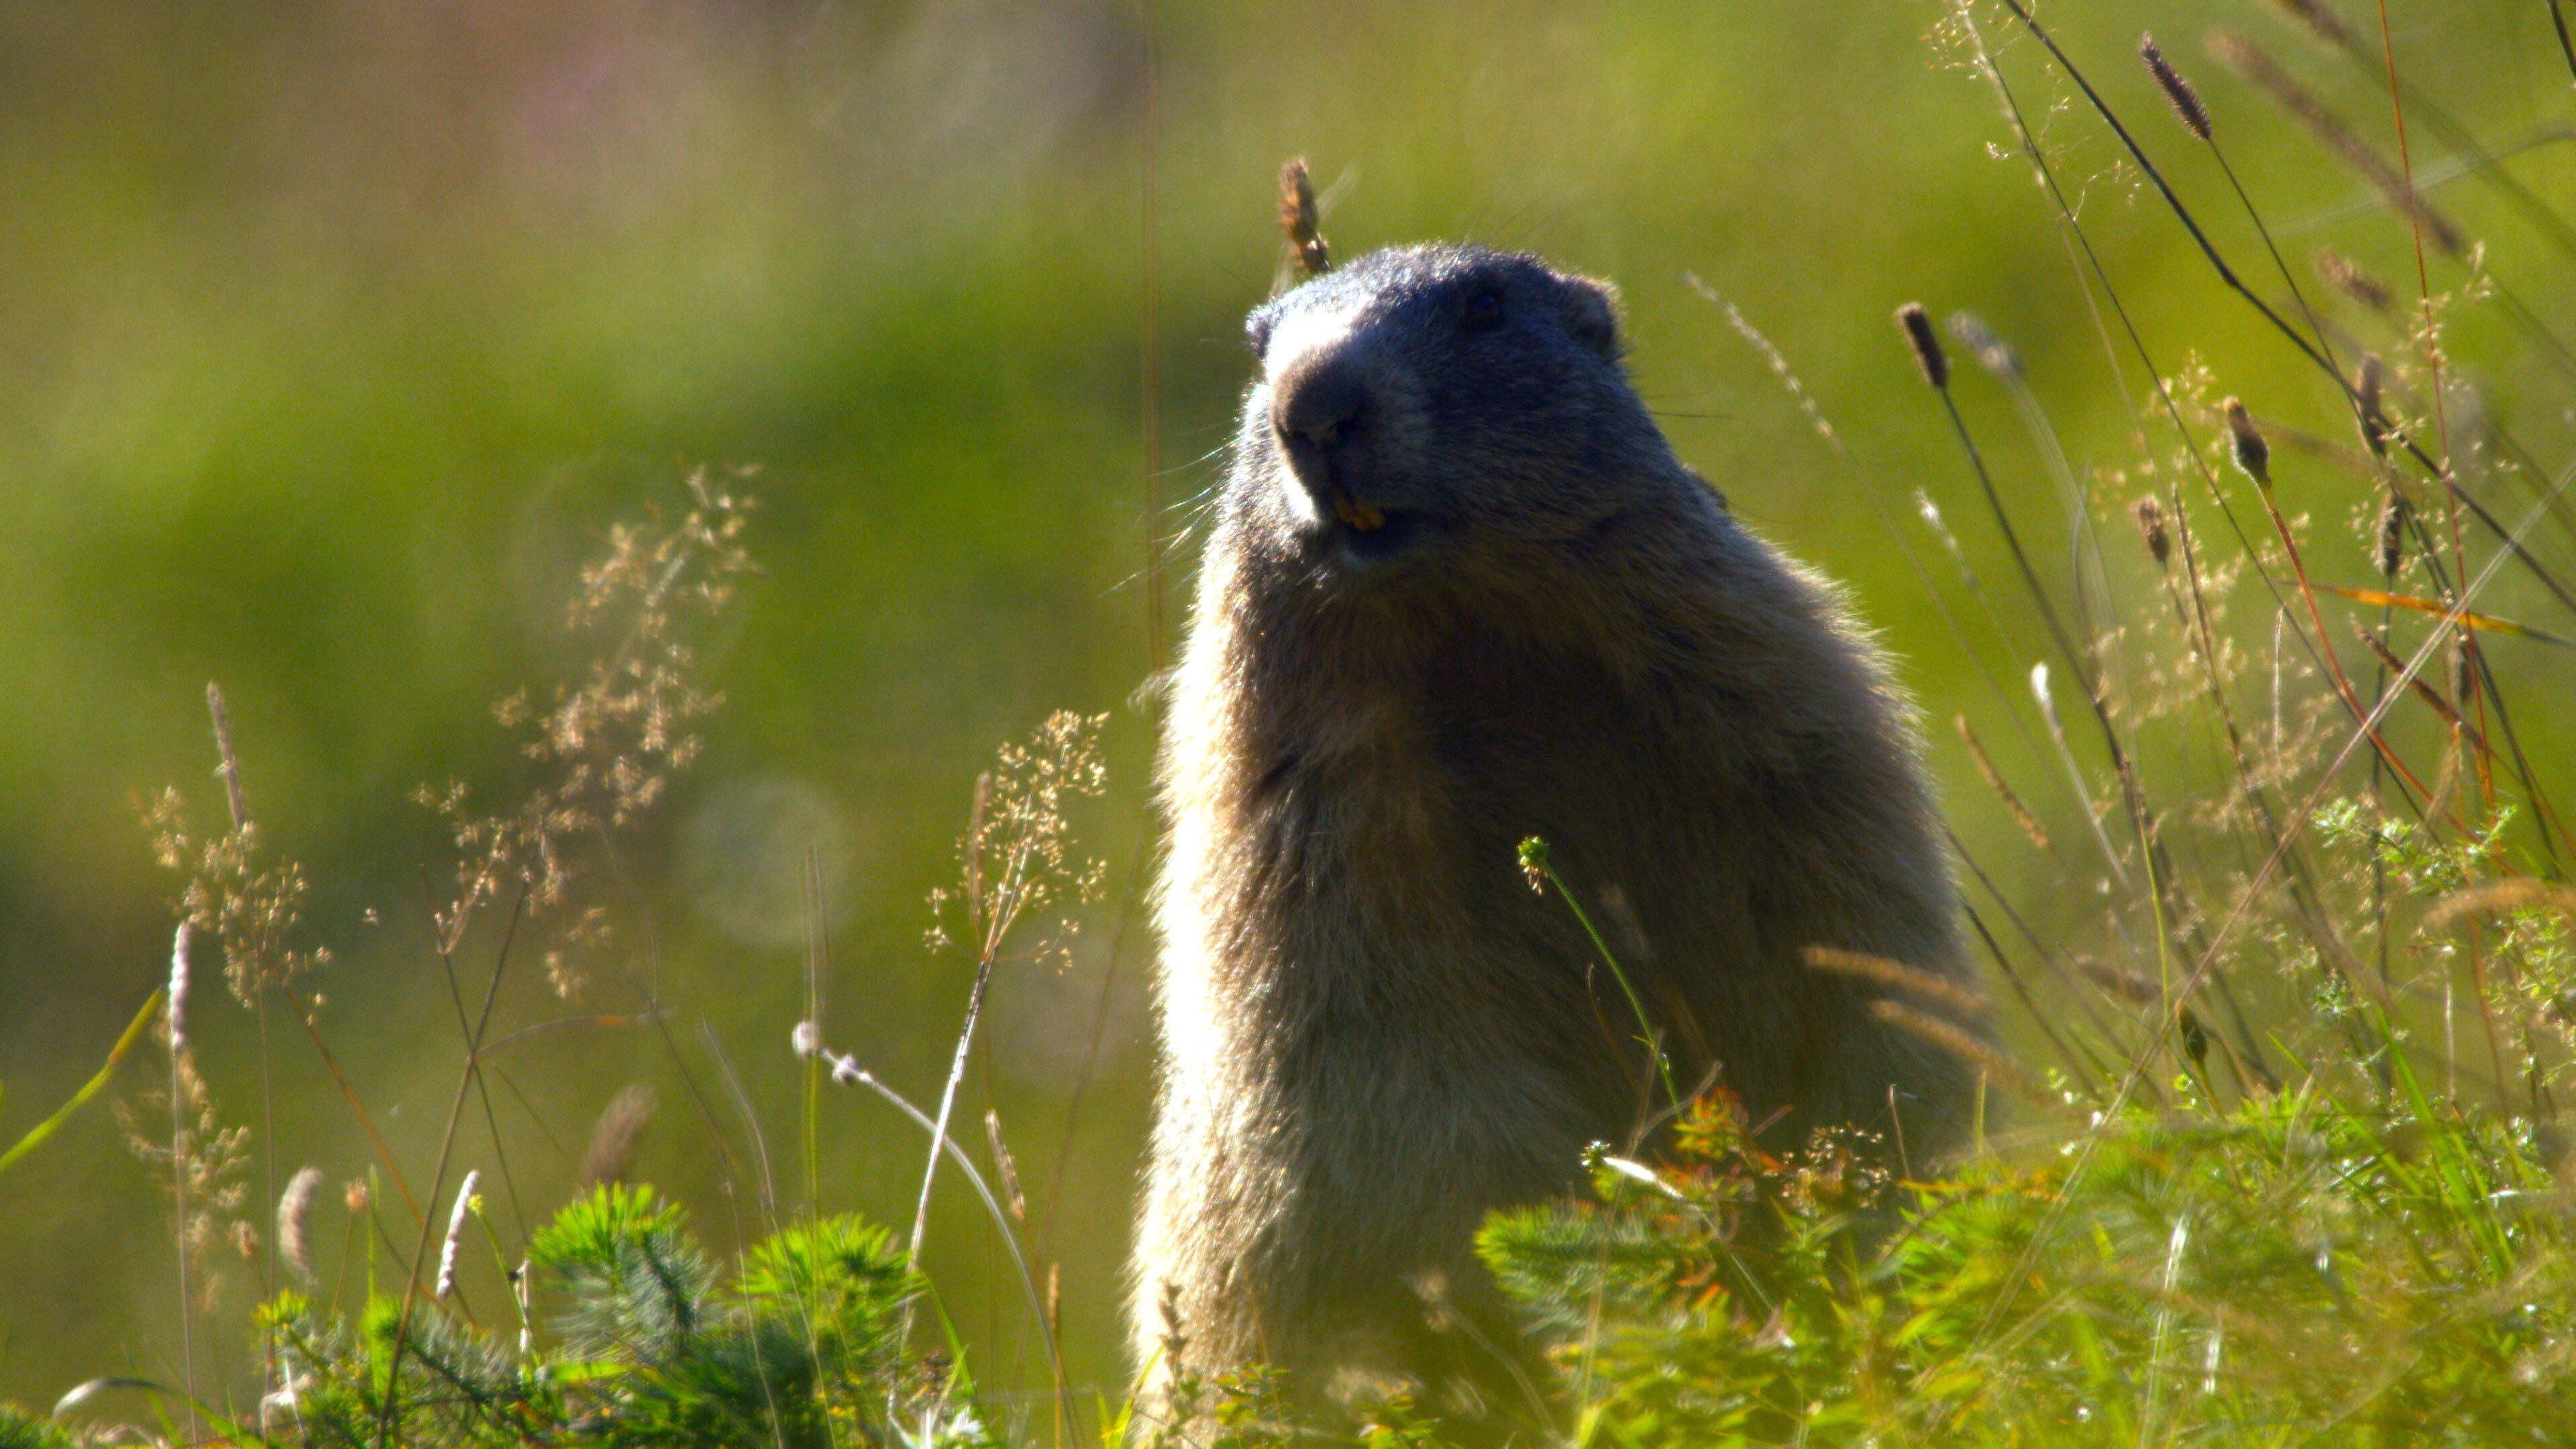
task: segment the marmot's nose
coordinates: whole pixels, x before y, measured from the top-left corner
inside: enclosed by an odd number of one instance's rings
[[[1323,458],[1346,446],[1365,423],[1368,390],[1360,370],[1348,357],[1328,353],[1292,369],[1274,383],[1272,414],[1275,427],[1292,454],[1292,460]]]

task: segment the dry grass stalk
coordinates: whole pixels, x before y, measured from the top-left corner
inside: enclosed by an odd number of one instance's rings
[[[2460,689],[2465,671],[2458,635],[2452,637],[2445,648],[2452,694],[2448,697],[2420,674],[2406,676],[2406,665],[2377,633],[2357,622],[2351,623],[2354,633],[2391,675],[2404,678],[2412,693],[2421,699],[2454,731],[2483,754],[2488,748],[2483,735],[2466,721],[2451,701],[2459,698],[2464,704],[2468,698]]]
[[[2262,47],[2239,35],[2224,30],[2213,32],[2207,45],[2213,58],[2262,90],[2381,193],[2394,209],[2414,220],[2445,254],[2459,259],[2468,252],[2465,237],[2449,219],[2433,207],[2409,181],[2352,128],[2284,70]]]
[[[1963,713],[1954,717],[1954,724],[1981,775],[2032,843],[2043,851],[2052,850],[2052,843],[2043,826],[2002,776]]]
[[[1065,808],[1077,797],[1099,795],[1107,779],[1097,739],[1107,717],[1060,711],[1048,717],[1026,745],[1005,745],[994,768],[979,778],[967,833],[959,844],[961,884],[930,892],[933,921],[927,940],[933,950],[956,945],[973,952],[976,973],[932,1132],[932,1142],[908,1244],[907,1263],[917,1263],[926,1232],[931,1192],[994,967],[1022,917],[1068,897],[1085,902],[1098,897],[1106,863],[1068,858],[1071,831]],[[1076,922],[1058,921],[1058,933],[1037,943],[1029,953],[1037,960],[1062,966]]]
[[[2576,886],[2530,878],[2492,882],[2463,889],[2444,898],[2425,917],[2421,928],[2428,932],[2442,929],[2467,916],[2501,914],[2535,908],[2547,908],[2576,925]]]
[[[1929,1004],[1941,1006],[1959,1017],[1984,1020],[1991,1012],[1990,1001],[1952,981],[1887,957],[1812,944],[1803,950],[1803,959],[1811,969],[1892,987]]]
[[[218,749],[219,773],[226,787],[230,814],[236,831],[248,829],[249,820],[238,757],[234,745],[227,706],[219,684],[209,681],[206,690],[209,712]]]
[[[1695,273],[1684,272],[1684,280],[1702,299],[1721,308],[1731,328],[1763,357],[1767,365],[1800,409],[1821,439],[1839,455],[1844,450],[1839,436],[1783,355],[1767,336],[1746,319],[1734,303],[1721,296]]]
[[[2029,685],[2050,741],[2076,801],[2106,865],[2123,890],[2130,888],[2130,879],[2117,847],[2112,843],[2096,812],[2090,787],[2070,745],[2050,685],[2051,672],[2045,661],[2033,665],[2028,676]]]
[[[2012,1058],[1953,1023],[1892,1000],[1882,999],[1870,1003],[1870,1011],[1877,1019],[1919,1037],[1982,1071],[1987,1077],[2032,1102],[2047,1105],[2058,1105],[2046,1085]]]
[[[2077,972],[2107,994],[2136,1006],[2154,1005],[2162,999],[2162,993],[2155,982],[2111,963],[2089,956],[2077,956],[2073,962]]]

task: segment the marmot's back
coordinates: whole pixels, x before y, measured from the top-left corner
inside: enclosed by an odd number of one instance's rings
[[[1676,461],[1620,369],[1615,306],[1607,289],[1522,256],[1434,246],[1377,253],[1278,298],[1250,319],[1262,371],[1250,389],[1173,699],[1162,773],[1173,838],[1159,902],[1164,1079],[1137,1264],[1139,1357],[1159,1343],[1168,1294],[1200,1368],[1275,1362],[1310,1396],[1370,1378],[1508,1384],[1472,1336],[1425,1330],[1426,1292],[1510,1342],[1468,1246],[1486,1212],[1571,1189],[1587,1142],[1622,1139],[1638,1119],[1646,1064],[1616,990],[1566,909],[1524,885],[1514,846],[1544,836],[1562,876],[1602,918],[1688,1081],[1711,1060],[1783,1147],[1835,1122],[1900,1133],[1919,1164],[1955,1138],[1967,1088],[1961,1065],[1871,1017],[1865,988],[1805,968],[1800,951],[1820,943],[1962,976],[1953,891],[1903,703],[1826,589],[1734,524],[1714,492]]]

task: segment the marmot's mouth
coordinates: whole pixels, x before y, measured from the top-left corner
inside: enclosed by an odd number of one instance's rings
[[[1358,501],[1339,486],[1332,488],[1332,506],[1337,517],[1357,532],[1370,533],[1382,527],[1386,521],[1384,511],[1375,505]]]
[[[1337,521],[1329,526],[1326,544],[1335,561],[1352,568],[1368,569],[1412,550],[1428,535],[1428,520],[1418,510],[1381,508],[1364,504],[1351,504],[1351,512],[1359,515],[1356,519],[1336,505]]]

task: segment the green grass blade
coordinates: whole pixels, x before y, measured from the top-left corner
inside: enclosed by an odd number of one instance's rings
[[[141,1037],[146,1026],[161,1007],[163,991],[157,988],[142,1006],[111,1050],[99,1071],[59,1108],[27,1133],[0,1158],[0,1171],[4,1171],[44,1142],[73,1114],[107,1085],[123,1059]]]

